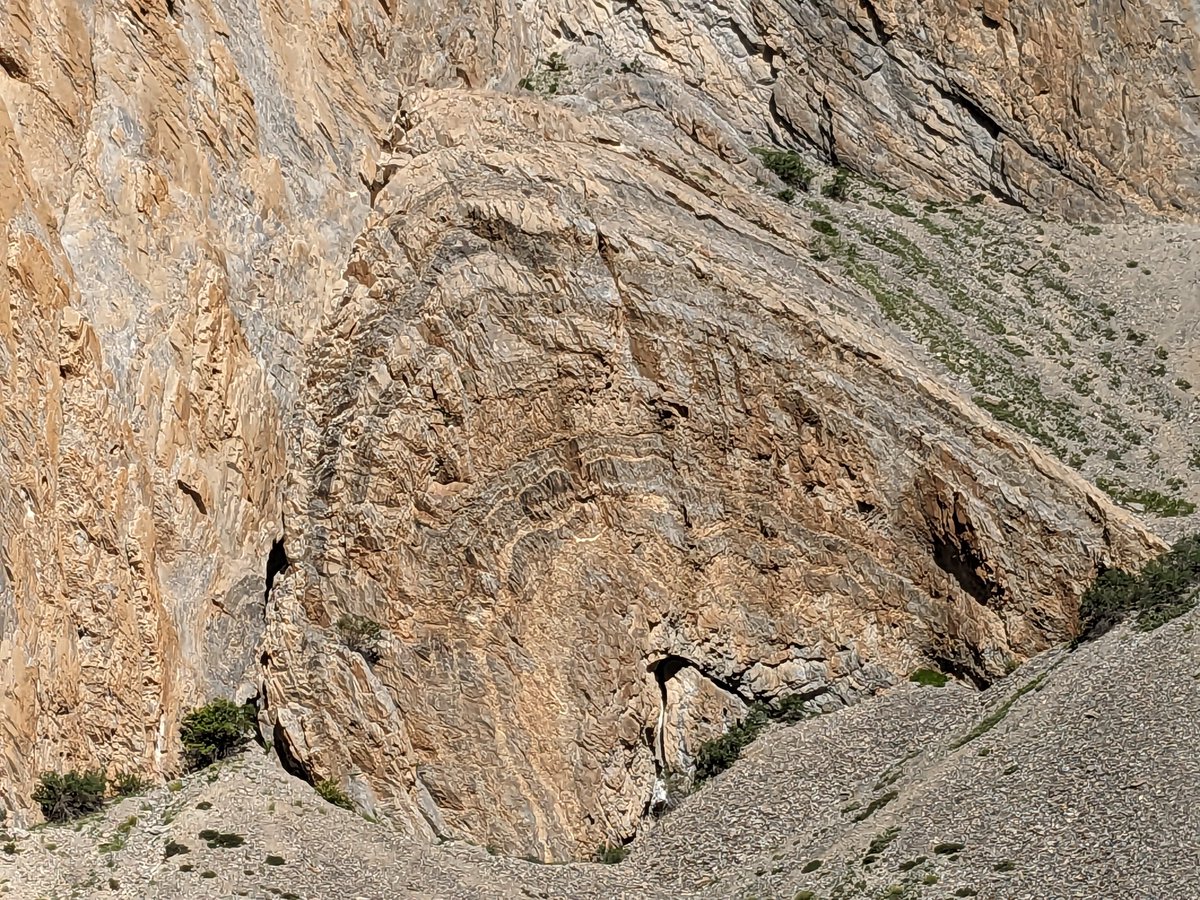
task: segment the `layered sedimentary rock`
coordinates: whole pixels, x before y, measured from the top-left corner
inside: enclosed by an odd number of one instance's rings
[[[1080,594],[1099,566],[1136,565],[1161,546],[1085,484],[939,386],[869,321],[853,316],[847,290],[808,258],[805,223],[758,188],[751,144],[810,137],[826,155],[918,190],[988,191],[1037,207],[1083,210],[1191,202],[1191,11],[1128,12],[1103,47],[1077,6],[1019,4],[991,11],[816,5],[586,7],[564,2],[457,9],[441,4],[16,1],[0,12],[0,499],[0,797],[23,810],[38,770],[93,764],[165,775],[176,767],[179,713],[208,695],[258,695],[268,739],[307,776],[343,778],[359,803],[389,811],[400,825],[559,859],[636,831],[660,775],[750,702],[801,693],[815,710],[862,698],[926,658],[983,680],[1071,631]],[[561,100],[502,94],[554,51],[566,54]],[[347,648],[334,624],[349,612],[385,626],[378,663]],[[1178,63],[1163,92],[1127,102],[1103,87]],[[1023,35],[1018,62],[973,40]]]
[[[1157,545],[1079,479],[1011,437],[906,362],[902,350],[844,312],[842,289],[803,257],[806,237],[795,218],[755,197],[752,178],[679,133],[680,105],[625,91],[618,81],[592,105],[566,111],[535,98],[453,92],[411,93],[400,113],[373,214],[349,256],[345,287],[326,313],[308,357],[296,490],[289,495],[288,571],[272,593],[264,680],[281,742],[320,777],[361,771],[381,797],[410,798],[437,832],[558,858],[635,831],[660,770],[687,762],[678,738],[660,739],[660,715],[678,732],[690,716],[725,725],[708,692],[661,683],[683,664],[743,703],[800,693],[816,710],[864,697],[928,657],[984,680],[1070,633],[1080,594],[1099,566],[1135,564]],[[379,620],[390,634],[377,666],[342,645],[334,624],[347,613]]]
[[[952,0],[832,0],[605,4],[552,0],[535,34],[545,55],[572,39],[598,47],[627,66],[670,74],[710,101],[721,117],[745,133],[810,142],[836,161],[922,194],[964,197],[984,192],[1032,208],[1085,216],[1117,208],[1161,210],[1193,216],[1200,191],[1200,47],[1196,6],[1179,0],[1158,0],[1133,6],[1116,0],[1082,3],[991,0],[969,5]]]
[[[179,711],[211,694],[232,694],[245,679],[263,623],[265,562],[273,539],[281,535],[281,495],[286,478],[284,416],[294,385],[307,311],[325,293],[367,206],[359,168],[376,154],[371,138],[390,114],[390,95],[370,69],[380,58],[361,36],[386,23],[378,6],[301,18],[286,10],[241,4],[16,2],[0,9],[0,228],[6,249],[0,276],[0,620],[3,714],[0,719],[0,788],[9,807],[28,807],[30,781],[43,769],[85,764],[165,774],[175,770]]]

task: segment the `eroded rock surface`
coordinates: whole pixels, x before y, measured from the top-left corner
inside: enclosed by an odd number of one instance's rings
[[[1092,488],[945,388],[855,307],[854,287],[810,259],[811,233],[761,189],[752,144],[807,136],[827,155],[917,191],[994,192],[1032,207],[1078,211],[1186,207],[1194,199],[1192,11],[1113,11],[1122,24],[1096,53],[1083,8],[1010,4],[985,14],[928,3],[912,9],[642,4],[616,10],[550,1],[523,9],[373,2],[312,4],[18,0],[0,11],[0,412],[0,789],[7,807],[28,811],[30,786],[40,769],[93,764],[165,775],[176,768],[179,713],[208,695],[258,696],[267,737],[294,770],[341,780],[362,807],[387,812],[404,828],[561,860],[638,830],[658,776],[741,705],[800,692],[822,709],[864,698],[927,658],[982,680],[1071,633],[1079,596],[1099,566],[1135,566],[1162,545]],[[386,627],[378,663],[346,648],[334,624],[346,612],[371,617]],[[553,50],[565,52],[560,99],[505,93]],[[670,658],[729,697],[658,680]],[[1161,85],[1127,103],[1105,84]]]
[[[1079,596],[1099,565],[1128,565],[1158,546],[1077,477],[997,428],[903,359],[902,349],[838,308],[843,288],[802,257],[804,235],[751,194],[752,180],[699,146],[681,144],[666,110],[639,109],[635,125],[586,105],[570,112],[531,97],[421,92],[406,98],[384,187],[308,358],[300,466],[287,543],[298,561],[272,595],[278,611],[267,631],[266,695],[292,750],[321,776],[361,769],[379,792],[427,809],[434,831],[557,858],[636,830],[659,768],[681,761],[656,759],[661,695],[654,668],[675,656],[749,701],[800,692],[832,706],[864,697],[930,656],[984,680],[1070,634]],[[392,636],[378,666],[341,646],[334,624],[346,612],[382,621]]]

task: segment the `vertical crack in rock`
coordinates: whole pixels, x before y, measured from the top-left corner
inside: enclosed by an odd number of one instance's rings
[[[268,556],[265,579],[264,601],[268,602],[277,577],[287,571],[290,561],[286,551],[282,537],[273,542]]]

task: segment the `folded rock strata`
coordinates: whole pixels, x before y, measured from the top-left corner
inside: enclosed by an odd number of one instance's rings
[[[945,4],[634,5],[610,10],[548,0],[524,10],[415,3],[311,4],[14,0],[0,17],[0,687],[0,798],[24,814],[39,770],[94,764],[167,776],[177,767],[180,712],[212,694],[257,697],[270,738],[288,764],[312,777],[347,778],[353,796],[415,833],[458,836],[558,859],[635,831],[661,774],[750,702],[800,692],[818,710],[861,698],[927,658],[981,681],[1071,633],[1081,592],[1100,566],[1136,566],[1162,545],[1085,483],[936,383],[872,322],[849,313],[848,289],[808,258],[808,229],[758,188],[751,144],[807,138],[828,156],[917,191],[986,192],[1048,210],[1187,209],[1194,199],[1194,11],[1170,4],[1111,12],[1121,27],[1098,36],[1087,10],[1066,3],[985,5],[985,16]],[[568,51],[570,101],[502,94],[557,48]],[[377,664],[346,648],[334,624],[346,612],[372,617],[387,629]]]

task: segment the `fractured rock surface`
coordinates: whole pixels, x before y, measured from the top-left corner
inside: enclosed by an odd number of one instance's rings
[[[810,259],[812,235],[763,193],[750,145],[806,136],[826,155],[917,192],[994,193],[1034,208],[1089,213],[1142,207],[1186,214],[1194,198],[1194,10],[1166,4],[1110,12],[1099,34],[1076,5],[993,4],[978,14],[942,4],[679,6],[649,2],[617,10],[548,0],[524,10],[432,4],[16,0],[0,16],[0,662],[0,798],[24,816],[38,771],[91,764],[164,776],[176,770],[179,714],[210,695],[257,696],[267,737],[297,772],[342,780],[355,800],[417,835],[457,837],[559,860],[638,830],[658,775],[744,704],[800,692],[825,709],[866,697],[927,658],[985,681],[1071,633],[1081,592],[1100,566],[1136,566],[1162,545],[1095,489],[954,394],[856,310],[858,288]],[[568,58],[561,99],[502,93],[561,47]],[[380,621],[386,635],[376,664],[345,647],[334,624],[347,612]],[[720,691],[658,679],[670,658]]]

